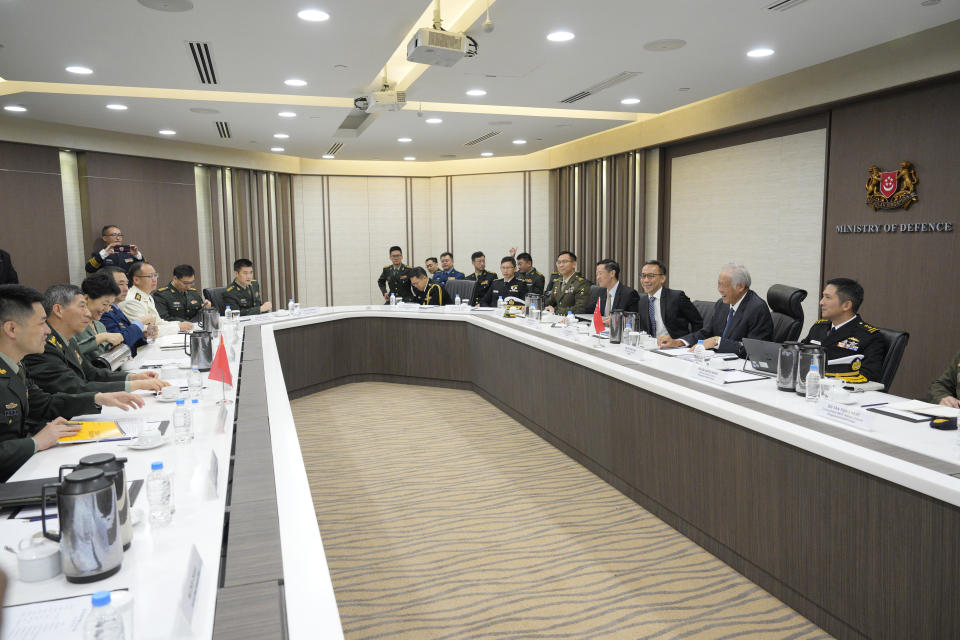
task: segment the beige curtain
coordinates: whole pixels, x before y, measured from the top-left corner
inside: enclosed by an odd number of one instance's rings
[[[218,168],[210,171],[210,206],[217,284],[222,287],[233,280],[232,265],[234,260],[245,257],[254,262],[255,276],[260,284],[263,298],[274,302],[274,308],[284,308],[289,297],[299,300],[299,286],[296,269],[295,226],[292,177],[286,174],[231,168]]]
[[[612,258],[621,265],[621,280],[632,287],[639,287],[639,273],[643,260],[642,256],[644,220],[644,150],[639,150],[562,167],[551,171],[551,238],[555,244],[551,248],[553,255],[562,250],[572,250],[578,257],[580,270],[590,281],[594,280],[595,263],[601,259]]]

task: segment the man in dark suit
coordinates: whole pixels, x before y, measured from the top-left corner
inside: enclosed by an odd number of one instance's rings
[[[670,338],[679,338],[689,333],[699,331],[703,325],[702,317],[695,306],[682,290],[670,289],[664,286],[667,273],[665,265],[657,260],[647,260],[641,268],[641,285],[644,291],[640,296],[638,317],[639,327],[655,338],[666,336]]]
[[[0,285],[5,284],[18,284],[19,282],[18,275],[13,265],[10,254],[7,251],[0,249]]]
[[[723,353],[736,353],[740,358],[745,357],[746,353],[741,341],[746,338],[770,341],[773,336],[773,328],[772,317],[765,301],[750,289],[751,279],[748,270],[742,265],[731,263],[722,268],[718,277],[718,290],[722,298],[716,302],[710,323],[704,326],[698,331],[692,332],[679,339],[673,339],[667,336],[661,337],[658,342],[661,347],[678,347],[695,345],[700,340],[704,340],[704,347]]]
[[[619,264],[611,259],[604,259],[596,263],[596,272],[597,284],[601,289],[592,295],[588,307],[588,312],[593,312],[599,302],[602,315],[606,323],[611,311],[618,310],[629,312],[638,312],[639,294],[635,289],[620,282],[619,277],[621,269]]]

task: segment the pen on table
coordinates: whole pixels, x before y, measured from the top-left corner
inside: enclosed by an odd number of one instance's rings
[[[35,516],[27,519],[26,520],[31,523],[38,522],[44,519],[44,517],[44,516]],[[58,518],[58,514],[49,514],[45,516],[45,519],[54,519]]]
[[[98,440],[95,442],[110,442],[130,440],[135,439],[133,436],[124,436],[120,437],[108,438]]]
[[[860,408],[874,407],[879,406],[886,405],[889,403],[885,402],[880,402],[882,403],[878,403],[859,405],[862,407]]]
[[[74,421],[68,421],[64,424],[66,425],[73,426],[82,426],[83,424],[82,422]]]

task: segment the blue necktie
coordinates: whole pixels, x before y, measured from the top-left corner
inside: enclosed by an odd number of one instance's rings
[[[650,322],[651,332],[651,336],[656,337],[657,335],[657,328],[655,306],[656,297],[649,297],[649,306],[648,313]]]
[[[726,323],[722,335],[721,333],[721,338],[726,338],[726,334],[729,327],[734,314],[734,310],[731,305],[728,315]]]

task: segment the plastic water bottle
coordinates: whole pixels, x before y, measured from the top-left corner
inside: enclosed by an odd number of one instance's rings
[[[228,322],[232,322],[233,320],[231,313],[231,309],[230,305],[226,305],[225,308],[224,313],[224,317]]]
[[[124,627],[122,617],[111,604],[111,595],[109,591],[98,591],[91,596],[92,608],[86,618],[84,625],[84,640],[124,640]]]
[[[706,358],[706,350],[704,346],[704,341],[701,339],[694,348],[694,358],[698,365],[704,365]]]
[[[805,386],[806,400],[810,402],[815,402],[818,400],[820,393],[820,377],[818,364],[814,362],[811,365],[805,379]]]
[[[456,307],[460,307],[462,302],[460,294],[456,294],[454,303]]]
[[[293,298],[289,298],[288,305],[288,311],[290,315],[294,315],[295,306]]]
[[[152,462],[151,467],[151,472],[147,477],[146,482],[150,513],[150,521],[152,525],[161,527],[169,524],[171,520],[172,502],[171,480],[168,474],[164,471],[162,462]]]
[[[173,423],[175,440],[176,444],[181,445],[189,443],[192,438],[192,418],[190,408],[187,407],[183,398],[176,399],[176,406],[173,413]]]
[[[391,292],[389,300],[390,304],[390,305],[395,307],[397,305],[397,301],[395,293]]]
[[[188,379],[188,385],[189,397],[192,399],[200,399],[202,395],[203,379],[198,367],[194,366],[192,369]]]
[[[505,304],[502,296],[498,297],[497,307],[499,310],[503,310],[505,306]]]
[[[195,440],[199,422],[199,413],[200,409],[199,404],[199,399],[195,398],[191,400],[191,404],[189,409],[190,413],[191,430],[190,435],[191,440]]]

